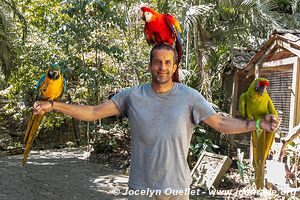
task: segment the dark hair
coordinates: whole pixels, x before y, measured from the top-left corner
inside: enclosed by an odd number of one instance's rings
[[[176,71],[173,74],[172,78],[173,82],[180,82],[179,78],[179,74],[178,70],[179,66],[178,59],[178,55],[177,51],[173,48],[172,47],[172,46],[165,44],[158,44],[156,45],[152,48],[152,49],[150,53],[150,64],[152,63],[153,55],[155,50],[160,50],[165,49],[163,50],[173,51],[174,64],[178,64],[177,65]]]
[[[155,50],[160,50],[165,49],[163,50],[173,51],[174,55],[174,64],[179,64],[177,63],[178,61],[178,55],[176,50],[169,45],[165,44],[158,44],[156,45],[152,48],[152,49],[150,53],[150,63],[152,63],[153,55]]]

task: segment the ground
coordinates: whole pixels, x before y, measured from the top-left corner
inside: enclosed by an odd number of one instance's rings
[[[71,199],[101,200],[120,199],[127,199],[126,196],[117,196],[112,194],[113,189],[117,188],[121,190],[127,187],[127,176],[123,175],[119,172],[86,160],[88,153],[83,150],[85,149],[63,149],[59,150],[37,151],[32,151],[28,163],[24,166],[22,166],[21,161],[22,155],[4,157],[0,157],[0,175],[1,179],[0,190],[0,200],[15,200],[28,199],[26,200],[41,199],[62,199],[66,200]]]
[[[1,179],[0,190],[0,200],[19,200],[23,199],[30,200],[51,200],[62,199],[67,200],[71,199],[100,200],[109,200],[113,199],[120,200],[126,200],[127,196],[123,194],[127,188],[128,176],[124,175],[124,171],[113,170],[111,167],[107,167],[98,163],[87,161],[90,156],[86,148],[67,148],[63,149],[40,151],[31,151],[28,163],[24,166],[21,165],[22,155],[6,156],[0,158],[0,175]],[[238,175],[236,170],[231,169],[227,174],[227,177],[221,185],[222,195],[215,196],[202,190],[198,196],[191,196],[191,199],[271,199],[268,197],[273,197],[273,199],[298,199],[296,198],[286,198],[277,195],[273,196],[267,195],[256,197],[250,194],[244,193],[252,190],[249,185],[241,184],[238,180]],[[239,195],[239,198],[231,196],[235,192],[243,192],[243,195]],[[120,191],[121,194],[115,195],[112,193]]]
[[[1,179],[0,190],[0,200],[19,200],[23,199],[30,200],[51,200],[62,199],[67,200],[71,199],[100,200],[124,200],[128,197],[123,194],[127,188],[128,176],[124,175],[124,172],[120,171],[92,162],[88,161],[89,154],[85,148],[68,148],[42,151],[31,151],[29,159],[25,166],[21,165],[22,155],[6,156],[0,158],[0,175]],[[210,196],[202,191],[199,196],[192,196],[191,199],[218,199]],[[112,193],[120,191],[121,194],[115,195]]]

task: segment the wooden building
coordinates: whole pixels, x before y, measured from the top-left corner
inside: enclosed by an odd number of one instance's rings
[[[254,79],[250,77],[243,81],[238,82],[239,86],[237,88],[235,82],[238,74],[245,68],[250,60],[256,53],[253,49],[245,48],[235,48],[230,50],[226,65],[225,64],[224,72],[222,75],[222,90],[223,92],[221,97],[222,103],[220,106],[221,110],[225,111],[225,112],[229,113],[235,117],[240,117],[238,111],[238,99],[241,94],[246,91],[248,87],[253,80]],[[237,148],[241,149],[242,152],[244,152],[244,157],[249,159],[249,154],[251,135],[248,133],[241,133],[243,134],[231,135],[227,135],[227,141],[230,145],[228,147],[227,151],[227,155],[231,157],[237,157]],[[234,110],[232,104],[232,94],[236,95],[236,100]],[[238,91],[237,94],[232,93],[234,84],[236,90]]]
[[[289,30],[276,30],[257,52],[243,68],[235,68],[233,78],[230,112],[234,117],[240,117],[239,108],[239,98],[242,93],[246,92],[251,82],[257,77],[263,77],[268,79],[270,83],[269,82],[268,92],[274,103],[276,108],[279,112],[279,116],[282,117],[281,129],[286,134],[294,127],[300,123],[300,59],[300,30],[295,31]]]

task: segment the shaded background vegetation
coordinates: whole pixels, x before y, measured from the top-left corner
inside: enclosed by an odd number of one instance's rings
[[[146,5],[160,12],[175,15],[183,28],[184,57],[180,66],[184,73],[182,82],[200,91],[209,101],[218,106],[221,111],[228,111],[225,101],[231,101],[224,94],[222,79],[230,51],[234,48],[245,47],[253,49],[257,49],[275,28],[293,29],[299,27],[299,0],[173,0],[126,1],[110,0],[55,0],[51,1],[39,0],[0,0],[0,87],[2,99],[4,101],[0,123],[6,127],[3,131],[22,139],[33,102],[33,93],[35,85],[40,76],[45,72],[49,63],[58,62],[66,69],[65,75],[68,79],[68,92],[62,100],[68,102],[94,105],[107,100],[110,96],[122,88],[144,83],[151,80],[147,68],[150,48],[147,44],[143,32],[143,22],[137,18],[137,11],[141,5]],[[129,150],[124,145],[124,139],[129,140],[129,130],[126,120],[113,118],[88,123],[75,121],[75,127],[71,118],[53,111],[43,122],[40,135],[41,141],[46,138],[53,138],[55,134],[60,133],[56,137],[61,138],[69,135],[68,140],[75,141],[77,135],[79,144],[93,143],[100,152],[120,152],[126,156]],[[220,142],[220,135],[201,125],[196,127],[191,149],[192,160],[197,158],[198,152],[207,147],[213,151]],[[117,133],[111,137],[110,132]]]

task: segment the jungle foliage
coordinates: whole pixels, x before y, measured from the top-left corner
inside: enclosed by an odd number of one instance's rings
[[[184,57],[181,64],[184,74],[184,83],[198,90],[211,102],[218,106],[222,105],[222,78],[231,48],[244,47],[257,49],[275,28],[295,29],[299,27],[299,0],[293,0],[177,0],[172,1],[166,0],[129,1],[109,0],[55,0],[51,1],[41,0],[0,0],[0,89],[6,91],[1,94],[10,101],[5,107],[6,112],[26,126],[26,121],[32,108],[35,84],[50,63],[59,62],[66,70],[65,75],[68,79],[68,92],[71,98],[66,95],[62,100],[82,104],[95,104],[107,100],[109,96],[122,88],[150,81],[150,75],[147,71],[150,47],[146,43],[143,32],[143,22],[138,19],[137,12],[141,5],[146,5],[162,12],[168,12],[177,17],[183,29]],[[57,113],[51,113],[43,124],[43,130],[49,130],[62,125],[71,123],[71,118]],[[79,132],[84,135],[87,131],[95,136],[103,126],[103,122],[98,121],[93,123],[79,123]],[[197,154],[200,147],[193,145],[193,150]],[[199,136],[194,140],[204,141],[208,140]],[[199,128],[194,131],[198,132],[203,128]],[[206,143],[212,146],[211,141]]]

